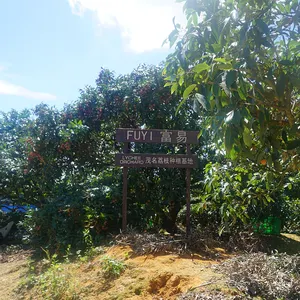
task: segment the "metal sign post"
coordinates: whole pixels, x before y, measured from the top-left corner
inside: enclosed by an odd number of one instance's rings
[[[131,129],[117,129],[116,140],[118,142],[124,142],[123,153],[116,154],[115,159],[116,165],[123,167],[123,191],[122,214],[122,230],[125,231],[127,226],[127,195],[128,173],[128,168],[162,167],[165,168],[186,168],[186,233],[188,237],[190,234],[190,195],[191,173],[190,168],[197,168],[197,156],[192,154],[191,155],[190,144],[198,144],[198,131],[192,131],[167,130],[155,129],[149,130]],[[171,155],[161,154],[129,153],[129,142],[150,143],[163,143],[186,144],[186,154],[169,154]]]

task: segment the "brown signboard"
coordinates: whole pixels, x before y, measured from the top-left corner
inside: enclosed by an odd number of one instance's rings
[[[145,154],[129,153],[127,154],[116,154],[115,161],[116,165],[125,167],[138,168],[152,167],[175,168],[197,168],[197,156],[192,154],[188,155],[180,154],[176,155],[158,154]]]
[[[197,131],[168,130],[154,129],[147,130],[137,129],[124,129],[120,128],[122,129],[117,129],[116,134],[116,141],[121,142],[129,142],[152,143],[162,143],[183,144],[198,144],[198,136],[199,132]]]
[[[123,167],[123,183],[122,218],[122,229],[125,231],[127,227],[127,200],[128,168],[152,168],[156,167],[171,168],[186,168],[186,230],[187,236],[190,235],[190,196],[191,168],[197,168],[197,156],[191,154],[190,144],[198,144],[198,131],[193,131],[152,129],[148,130],[136,129],[124,129],[117,129],[116,136],[116,142],[124,142],[124,153],[115,154],[115,165]],[[130,149],[129,145],[130,142],[151,143],[155,143],[186,144],[186,154],[147,154],[129,153]]]

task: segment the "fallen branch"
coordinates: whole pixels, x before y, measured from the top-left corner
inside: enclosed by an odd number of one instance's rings
[[[221,280],[221,278],[218,278],[220,279],[216,279],[211,281],[206,282],[195,287],[189,289],[189,291],[193,291],[198,288],[210,285],[215,283]]]

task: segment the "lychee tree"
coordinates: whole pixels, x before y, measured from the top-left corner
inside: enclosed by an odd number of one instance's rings
[[[203,121],[203,134],[207,132],[214,137],[215,143],[223,149],[231,159],[242,158],[252,164],[263,165],[265,169],[278,174],[299,170],[300,126],[300,102],[299,98],[300,82],[300,5],[298,0],[250,0],[178,0],[184,3],[184,9],[187,19],[186,29],[174,23],[175,27],[167,39],[171,45],[176,45],[173,52],[168,58],[165,66],[166,86],[171,86],[171,92],[181,96],[182,100],[179,106],[188,101],[193,101],[199,109],[199,116]]]
[[[174,22],[174,28],[166,41],[175,48],[166,61],[164,72],[166,82],[165,86],[170,88],[170,92],[182,97],[178,104],[178,112],[185,110],[185,102],[193,103],[198,112],[197,118],[201,123],[201,134],[205,137],[210,136],[220,152],[226,154],[227,158],[222,164],[208,165],[205,180],[205,187],[203,195],[199,197],[198,210],[214,214],[217,210],[217,216],[224,225],[233,224],[237,221],[250,222],[250,216],[260,211],[269,212],[276,210],[275,215],[280,216],[285,202],[284,198],[288,191],[296,191],[299,195],[299,188],[294,179],[300,171],[300,49],[300,4],[298,0],[177,0],[184,3],[183,8],[187,21],[186,28]],[[296,198],[290,198],[291,203],[298,203]]]

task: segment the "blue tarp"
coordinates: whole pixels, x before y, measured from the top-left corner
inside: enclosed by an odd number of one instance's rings
[[[37,207],[33,205],[8,205],[0,204],[0,210],[4,212],[4,213],[15,212],[19,212],[24,213],[29,210],[32,209],[36,209]]]

